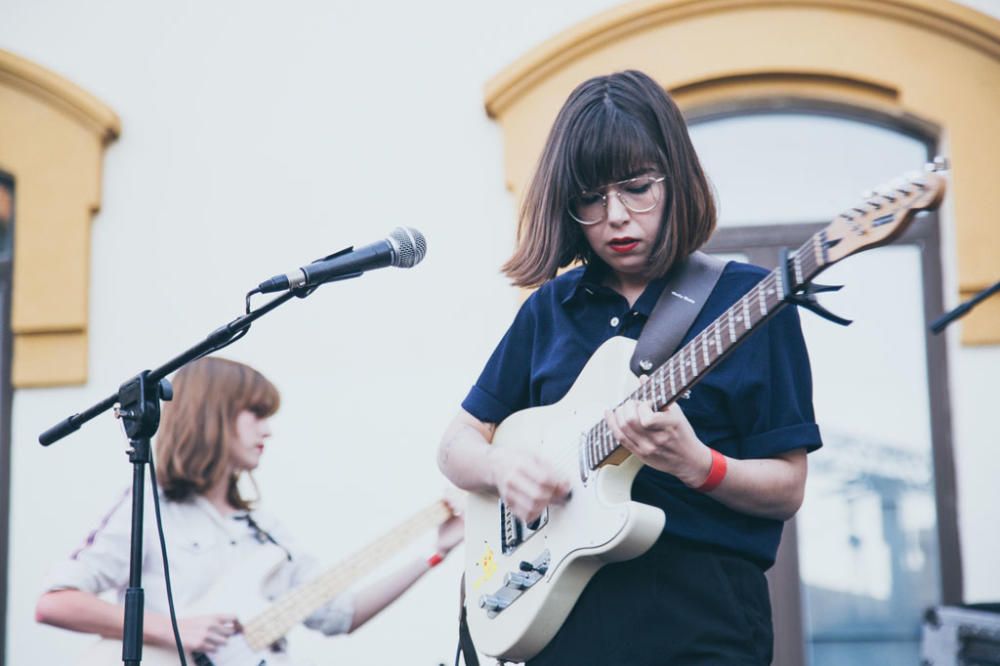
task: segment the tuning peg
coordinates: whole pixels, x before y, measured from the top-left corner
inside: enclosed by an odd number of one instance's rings
[[[923,173],[919,171],[910,171],[905,174],[905,177],[909,183],[922,190],[926,188],[926,180],[923,176]]]
[[[879,196],[885,199],[891,203],[893,203],[896,201],[896,197],[893,191],[890,187],[879,188]]]
[[[877,192],[873,190],[866,190],[861,193],[861,197],[865,200],[865,204],[869,206],[874,210],[879,210],[883,206],[879,200],[879,196]]]

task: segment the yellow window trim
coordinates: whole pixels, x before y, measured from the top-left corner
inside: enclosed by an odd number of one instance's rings
[[[685,113],[708,106],[736,107],[749,101],[773,98],[812,100],[874,112],[932,131],[952,165],[952,184],[941,213],[942,223],[955,225],[960,298],[967,298],[995,281],[1000,263],[1000,226],[992,223],[995,217],[995,183],[1000,181],[1000,128],[995,119],[1000,104],[1000,21],[948,0],[644,0],[619,7],[585,21],[537,47],[493,78],[485,88],[485,110],[499,123],[504,136],[506,184],[520,197],[558,108],[576,85],[591,76],[629,68],[643,69],[673,93]],[[1000,299],[991,299],[961,321],[964,344],[1000,344]]]
[[[92,95],[59,76],[15,54],[0,49],[0,169],[14,176],[15,188],[14,252],[11,315],[13,339],[12,380],[15,387],[50,386],[84,383],[87,377],[87,341],[91,219],[100,207],[102,164],[105,147],[121,133],[121,122],[115,113]]]

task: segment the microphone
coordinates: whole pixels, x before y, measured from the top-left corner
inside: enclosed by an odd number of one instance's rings
[[[426,254],[427,244],[422,232],[408,227],[396,227],[387,238],[357,249],[350,247],[286,274],[275,276],[259,285],[258,289],[261,294],[292,289],[314,287],[327,282],[357,277],[366,271],[391,266],[409,268],[420,262]]]

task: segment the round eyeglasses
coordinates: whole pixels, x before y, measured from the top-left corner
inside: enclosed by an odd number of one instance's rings
[[[660,200],[662,187],[657,186],[665,180],[666,176],[645,175],[608,184],[603,188],[607,193],[592,191],[584,192],[570,198],[567,205],[567,211],[574,220],[583,225],[592,225],[603,221],[607,217],[608,197],[613,193],[629,211],[636,213],[648,212],[654,208]]]

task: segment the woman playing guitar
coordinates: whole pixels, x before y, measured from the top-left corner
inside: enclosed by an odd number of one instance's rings
[[[514,412],[559,401],[569,390],[592,353],[613,335],[637,339],[673,267],[707,241],[717,223],[712,194],[678,108],[658,84],[641,72],[630,71],[589,79],[573,91],[556,118],[524,201],[518,247],[503,269],[517,286],[539,288],[526,300],[445,434],[438,454],[441,471],[463,489],[497,494],[517,517],[530,524],[551,504],[567,503],[568,475],[551,460],[522,449],[489,447],[496,426]],[[657,544],[638,558],[604,566],[589,582],[558,632],[530,665],[770,665],[772,649],[771,613],[764,571],[773,564],[784,521],[794,515],[803,500],[807,453],[822,446],[813,414],[809,363],[795,308],[785,308],[705,376],[687,398],[659,413],[644,402],[629,401],[604,415],[616,441],[645,464],[632,486],[632,499],[662,508],[667,519]],[[767,274],[758,266],[729,262],[684,341],[691,339]],[[578,261],[584,265],[557,275],[558,269]]]
[[[240,630],[235,608],[207,615],[185,616],[182,610],[243,562],[264,558],[278,563],[265,580],[245,580],[245,588],[260,590],[270,600],[312,579],[319,572],[314,560],[300,553],[277,520],[252,508],[252,502],[241,495],[238,478],[256,469],[271,431],[269,421],[280,405],[279,392],[266,377],[246,365],[210,356],[191,363],[178,372],[173,381],[175,398],[164,404],[156,451],[157,480],[165,498],[161,506],[181,638],[187,651],[212,655]],[[126,494],[70,558],[54,568],[35,612],[39,622],[121,640],[124,607],[97,597],[110,589],[122,593],[128,584],[130,529],[130,503]],[[351,598],[341,596],[308,617],[305,625],[329,635],[351,632],[373,617],[410,587],[461,540],[461,519],[453,518],[439,527],[435,556],[412,561],[385,578],[362,588]],[[172,649],[174,639],[169,619],[162,560],[151,514],[147,518],[142,576],[145,592],[144,643]]]

